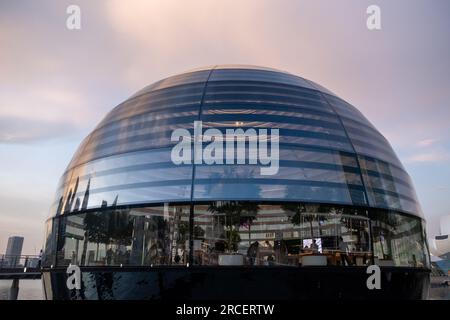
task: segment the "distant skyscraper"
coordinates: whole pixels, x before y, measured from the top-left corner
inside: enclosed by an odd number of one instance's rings
[[[7,258],[11,265],[12,266],[16,266],[19,261],[19,257],[21,254],[23,245],[24,237],[16,236],[10,236],[8,240],[7,246],[6,253]]]
[[[440,235],[438,235],[433,238],[429,239],[430,250],[433,255],[439,257],[443,259],[450,259],[450,215],[445,215],[440,220]]]

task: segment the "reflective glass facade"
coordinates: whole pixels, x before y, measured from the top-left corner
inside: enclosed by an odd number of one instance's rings
[[[103,265],[237,265],[302,266],[302,257],[312,253],[324,254],[330,265],[365,265],[374,258],[394,266],[428,267],[428,256],[424,234],[423,217],[410,179],[388,142],[358,110],[326,89],[306,79],[287,73],[265,68],[237,66],[218,66],[185,73],[162,80],[143,89],[113,109],[81,144],[60,180],[47,229],[46,265],[63,266],[73,263],[86,266]],[[178,128],[193,130],[194,121],[203,121],[203,127],[220,129],[279,128],[280,166],[277,175],[261,176],[258,165],[244,164],[216,165],[199,164],[175,165],[170,158],[172,148],[171,133]]]
[[[71,264],[86,266],[185,266],[189,263],[200,266],[301,266],[310,255],[323,255],[326,259],[326,264],[332,266],[363,266],[372,262],[372,258],[377,259],[377,264],[388,266],[419,267],[429,267],[427,249],[421,220],[415,217],[377,210],[359,209],[325,205],[292,203],[278,204],[261,204],[249,202],[221,201],[194,205],[194,218],[190,221],[190,206],[165,204],[161,206],[98,210],[82,213],[65,215],[58,219],[59,231],[52,234],[50,222],[48,243],[54,243],[53,249],[48,245],[46,257],[54,259],[44,261],[44,265],[67,266]]]

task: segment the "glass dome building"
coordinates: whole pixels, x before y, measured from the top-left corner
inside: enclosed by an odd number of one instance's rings
[[[46,242],[43,261],[43,282],[47,299],[156,299],[160,298],[213,299],[414,298],[426,298],[430,265],[423,216],[410,178],[386,139],[356,108],[316,83],[289,73],[267,68],[233,65],[200,69],[167,78],[144,88],[113,109],[82,142],[60,180],[50,217],[46,224]],[[210,163],[195,161],[195,140],[186,151],[187,161],[175,164],[172,153],[180,141],[172,136],[177,128],[195,136],[197,123],[201,123],[201,138],[205,130],[244,132],[240,147],[237,136],[231,159]],[[264,140],[279,152],[275,174],[265,175],[261,172],[262,163],[252,162],[251,139],[246,133],[261,129],[274,133],[276,128],[279,136],[266,135]],[[381,290],[367,289],[367,265],[378,264],[381,269]],[[78,265],[81,270],[81,289],[69,290],[66,285],[68,265]],[[200,140],[200,148],[206,148],[207,142]],[[244,149],[239,162],[239,147]],[[226,141],[214,138],[221,145],[230,140]]]

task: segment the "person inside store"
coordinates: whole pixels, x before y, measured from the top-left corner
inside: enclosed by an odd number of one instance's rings
[[[346,264],[348,265],[352,265],[350,257],[348,256],[349,248],[346,242],[345,243],[342,236],[340,236],[339,239],[339,251],[341,261],[341,265],[345,266]]]
[[[319,250],[319,248],[317,244],[317,240],[315,239],[313,239],[312,242],[310,249],[315,253],[317,253]]]
[[[256,260],[258,253],[259,245],[260,244],[256,241],[249,246],[247,253],[247,256],[249,260],[249,264],[251,265],[255,265],[256,264]]]

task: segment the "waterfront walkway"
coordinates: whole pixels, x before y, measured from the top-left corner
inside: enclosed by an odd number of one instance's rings
[[[18,256],[4,255],[0,255],[0,280],[17,279],[38,279],[41,277],[40,266],[40,260],[39,256],[31,255],[22,255]]]
[[[13,280],[8,297],[11,300],[17,300],[19,289],[19,280],[24,279],[41,279],[40,256],[24,255],[18,256],[4,255],[0,255],[0,280]]]

